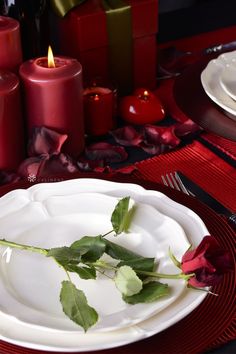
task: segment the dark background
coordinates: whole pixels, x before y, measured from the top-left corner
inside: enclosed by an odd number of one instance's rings
[[[224,27],[236,25],[236,0],[159,0],[159,30],[158,39],[160,43],[171,40],[177,39],[215,30]]]

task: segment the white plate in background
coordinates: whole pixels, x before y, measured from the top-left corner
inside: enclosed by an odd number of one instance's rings
[[[236,103],[233,99],[228,93],[222,83],[221,77],[224,71],[228,66],[233,64],[236,59],[236,51],[232,51],[227,53],[221,54],[218,58],[211,60],[201,74],[201,82],[204,89],[207,95],[218,105],[227,113],[229,113],[228,116],[234,120],[236,120]]]

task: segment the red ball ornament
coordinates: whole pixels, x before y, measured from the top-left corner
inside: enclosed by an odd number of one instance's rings
[[[164,118],[165,114],[164,108],[161,102],[158,97],[148,90],[143,88],[138,88],[140,89],[136,89],[132,95],[123,97],[120,102],[119,108],[121,117],[127,122],[131,124],[141,125],[146,124],[150,124],[155,123],[160,121]]]

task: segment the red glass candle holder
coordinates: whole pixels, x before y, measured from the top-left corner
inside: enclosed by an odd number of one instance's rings
[[[0,54],[0,69],[4,69],[12,71],[17,73],[19,65],[22,63],[22,52],[20,34],[20,26],[18,21],[9,17],[0,16],[0,43],[1,47]]]
[[[24,158],[25,154],[23,121],[21,111],[21,101],[20,94],[19,81],[18,77],[14,74],[8,71],[4,70],[0,70],[0,169],[5,170],[16,170],[21,162]]]
[[[86,134],[92,136],[99,136],[104,135],[114,128],[117,109],[117,90],[113,84],[105,82],[101,79],[97,79],[90,82],[84,90],[83,96],[84,108],[85,130]]]

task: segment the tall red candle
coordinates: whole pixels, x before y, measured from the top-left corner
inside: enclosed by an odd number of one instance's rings
[[[45,126],[68,135],[68,139],[63,146],[63,150],[75,158],[83,150],[84,146],[83,102],[82,75],[82,68],[79,62],[75,59],[63,57],[54,57],[55,67],[51,67],[48,63],[48,58],[42,57],[23,63],[20,68],[20,75],[23,81],[28,131],[30,137],[32,128],[36,126]]]
[[[19,66],[22,62],[22,52],[20,34],[20,26],[18,21],[9,17],[0,16],[0,49],[1,47],[0,54],[0,69],[6,69],[12,71],[17,72]]]
[[[14,74],[10,72],[4,70],[0,70],[0,169],[5,170],[16,170],[20,163],[23,159],[25,154],[24,147],[23,124],[21,110],[21,103],[20,96],[19,81],[18,77]]]

